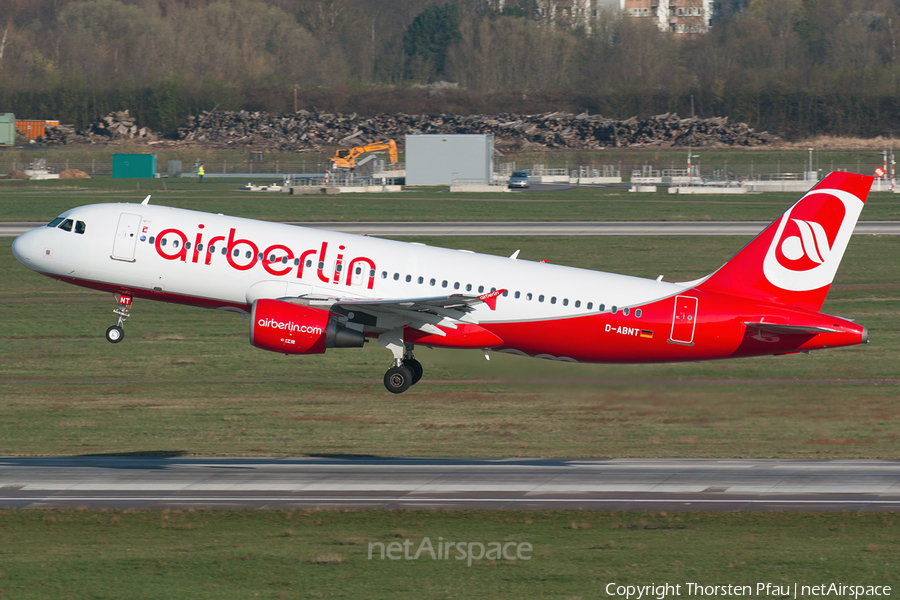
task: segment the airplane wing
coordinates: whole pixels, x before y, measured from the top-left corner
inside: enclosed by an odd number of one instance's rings
[[[427,333],[442,336],[447,336],[437,325],[450,329],[457,329],[456,321],[477,324],[479,322],[469,315],[477,305],[486,304],[495,311],[497,297],[503,294],[506,290],[498,290],[477,296],[458,294],[444,296],[396,299],[378,299],[374,300],[319,298],[311,296],[301,297],[302,301],[312,307],[325,309],[344,315],[358,312],[365,313],[374,317],[394,317],[396,322]]]
[[[748,327],[752,327],[759,330],[774,334],[789,335],[815,335],[821,333],[837,332],[838,330],[817,326],[803,326],[765,323],[759,322],[743,322]]]

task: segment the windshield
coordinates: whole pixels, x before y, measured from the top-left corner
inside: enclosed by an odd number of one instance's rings
[[[528,176],[528,172],[526,171],[515,171],[512,173],[512,177],[527,178]]]

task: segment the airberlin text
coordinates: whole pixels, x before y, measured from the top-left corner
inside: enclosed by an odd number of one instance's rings
[[[348,286],[354,283],[373,289],[376,265],[372,259],[365,257],[345,258],[345,246],[340,245],[332,264],[328,265],[328,273],[325,272],[329,246],[328,242],[322,242],[319,248],[308,249],[296,254],[288,246],[281,244],[272,244],[262,251],[254,241],[237,237],[236,229],[231,227],[227,236],[217,235],[204,239],[204,225],[200,224],[193,241],[180,229],[170,228],[160,231],[153,241],[156,252],[164,259],[199,264],[210,265],[216,255],[222,253],[220,249],[225,249],[223,258],[231,268],[241,271],[246,271],[260,264],[267,273],[276,276],[289,276],[293,270],[297,279],[303,279],[308,260],[314,267],[318,280],[332,285],[342,283],[342,275],[346,272],[343,283]],[[171,248],[166,248],[168,239],[172,241]]]
[[[705,585],[693,582],[676,584],[664,583],[653,583],[645,585],[624,585],[613,582],[605,586],[606,595],[622,597],[626,600],[663,600],[668,597],[683,596],[693,597],[738,596],[796,598],[828,597],[843,598],[891,597],[892,586],[876,585],[853,585],[832,582],[813,585],[794,583],[757,583],[753,585]]]
[[[308,333],[316,335],[320,335],[324,332],[321,327],[314,327],[303,325],[299,325],[293,322],[280,322],[274,319],[258,319],[258,326],[282,330],[287,330],[291,332]]]

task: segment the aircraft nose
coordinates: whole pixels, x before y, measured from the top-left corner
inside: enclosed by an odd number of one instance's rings
[[[34,268],[35,262],[39,256],[41,250],[39,246],[38,236],[36,231],[29,231],[18,236],[12,243],[12,252],[16,259],[24,265],[30,268]]]

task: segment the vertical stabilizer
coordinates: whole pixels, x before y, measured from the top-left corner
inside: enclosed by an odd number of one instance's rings
[[[723,266],[696,287],[701,290],[750,297],[816,311],[820,310],[849,241],[873,181],[874,177],[833,171]]]

